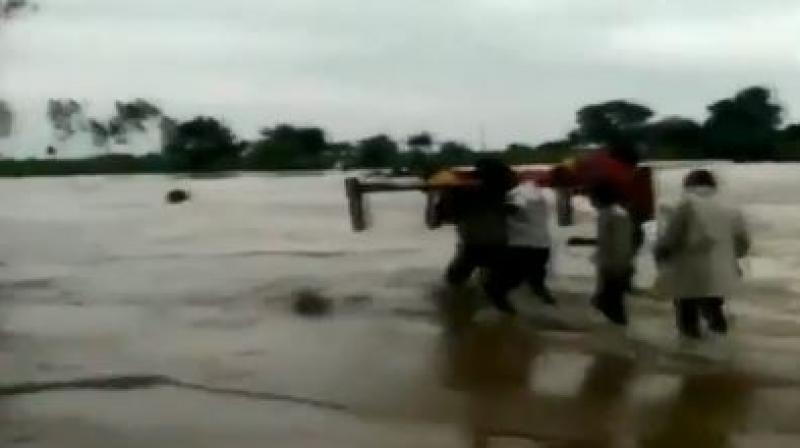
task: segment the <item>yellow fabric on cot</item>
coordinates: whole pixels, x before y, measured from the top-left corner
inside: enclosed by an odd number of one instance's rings
[[[430,178],[427,183],[432,186],[436,186],[457,185],[461,183],[461,181],[456,174],[449,170],[442,170],[437,173]]]

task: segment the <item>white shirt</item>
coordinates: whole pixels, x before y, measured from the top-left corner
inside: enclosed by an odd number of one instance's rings
[[[671,255],[660,265],[660,275],[669,295],[674,298],[715,297],[724,297],[736,293],[739,286],[740,276],[737,264],[737,258],[744,256],[750,245],[750,237],[744,219],[740,210],[717,197],[713,190],[698,188],[689,190],[667,221],[666,226],[659,239],[657,246]]]
[[[515,211],[507,216],[508,244],[513,247],[549,248],[551,243],[549,227],[549,209],[547,201],[540,189],[530,183],[521,183],[507,193],[506,203],[515,207]]]

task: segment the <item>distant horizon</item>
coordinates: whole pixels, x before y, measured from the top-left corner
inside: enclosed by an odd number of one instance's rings
[[[149,99],[180,120],[203,114],[224,119],[242,138],[253,138],[261,127],[282,123],[323,127],[333,139],[349,141],[382,132],[400,140],[413,133],[429,131],[442,140],[457,140],[480,150],[482,128],[488,147],[500,149],[511,143],[537,144],[562,137],[574,126],[574,112],[583,105],[614,99],[627,99],[651,107],[659,117],[677,115],[699,120],[706,116],[705,106],[751,84],[770,86],[786,104],[800,104],[800,61],[788,49],[800,47],[800,5],[791,0],[735,1],[728,0],[652,2],[625,0],[410,0],[402,4],[341,0],[300,0],[204,2],[189,0],[39,0],[40,9],[3,28],[0,43],[0,98],[7,100],[20,114],[15,138],[0,140],[0,153],[22,157],[41,153],[51,140],[44,111],[46,99],[70,97],[90,102],[90,115],[107,119],[114,100]],[[78,156],[94,153],[93,148],[77,143],[66,150]],[[794,120],[790,106],[786,121]]]
[[[111,144],[107,147],[96,147],[91,140],[91,134],[86,130],[78,131],[70,139],[58,140],[47,116],[46,102],[41,105],[40,113],[30,113],[33,108],[29,108],[27,116],[15,108],[13,104],[9,104],[15,116],[15,126],[19,127],[20,121],[29,127],[32,122],[42,129],[38,137],[38,147],[34,149],[25,147],[24,141],[29,140],[12,131],[12,135],[5,139],[0,138],[0,157],[15,159],[36,158],[46,155],[47,148],[51,146],[58,148],[60,153],[69,158],[76,159],[112,153],[139,155],[161,152],[160,136],[157,121],[150,120],[146,121],[147,132],[129,134],[129,144]],[[252,141],[258,139],[262,129],[283,124],[304,127],[315,127],[323,129],[330,143],[356,143],[362,139],[381,134],[389,136],[399,144],[402,150],[406,148],[406,138],[423,132],[431,134],[436,145],[449,140],[465,144],[475,151],[497,152],[505,150],[509,145],[520,144],[536,147],[545,143],[563,140],[567,137],[567,130],[562,134],[538,141],[507,141],[498,145],[482,145],[486,127],[478,127],[478,138],[472,142],[467,139],[445,137],[431,129],[419,129],[402,134],[395,132],[380,131],[375,133],[339,139],[331,129],[317,123],[280,120],[258,126],[244,135],[238,131],[235,125],[218,114],[210,113],[188,114],[184,117],[175,116],[167,110],[162,110],[165,116],[183,121],[200,116],[214,117],[230,127],[241,141]],[[79,101],[84,108],[84,117],[87,120],[95,119],[107,124],[113,114],[114,101],[132,101],[144,97],[134,97],[115,100],[96,108],[86,101]],[[689,118],[701,124],[706,116],[686,117],[654,110],[650,122],[672,117]],[[773,91],[783,108],[783,126],[790,125],[791,107],[781,100],[780,92]],[[646,103],[633,99],[624,99],[647,106]],[[577,126],[573,122],[567,129],[573,131]],[[731,92],[725,98],[733,96],[736,92]],[[59,97],[54,99],[75,99]],[[159,103],[154,102],[155,105],[161,107]],[[705,106],[703,112],[708,113]],[[23,147],[16,147],[18,143]]]

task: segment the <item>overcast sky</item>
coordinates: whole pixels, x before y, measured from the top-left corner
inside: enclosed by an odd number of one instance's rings
[[[327,128],[334,138],[349,139],[383,131],[400,138],[415,130],[431,130],[440,138],[452,138],[478,145],[481,126],[491,147],[518,141],[534,143],[562,135],[572,126],[575,110],[586,103],[616,98],[636,99],[665,115],[680,114],[703,118],[705,104],[756,82],[775,88],[785,105],[800,107],[800,2],[795,0],[142,0],[39,0],[41,11],[0,30],[0,97],[8,98],[19,109],[41,118],[47,97],[75,97],[90,103],[90,114],[104,115],[115,98],[150,97],[168,112],[182,118],[198,113],[222,116],[243,136],[253,135],[258,128],[278,122],[316,124]]]

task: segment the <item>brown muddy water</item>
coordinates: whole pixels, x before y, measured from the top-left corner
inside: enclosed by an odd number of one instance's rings
[[[564,247],[565,238],[590,231],[590,210],[582,208],[583,226],[557,233],[552,283],[560,302],[557,309],[545,307],[523,292],[513,298],[523,312],[517,318],[504,318],[488,311],[476,291],[441,292],[438,275],[453,250],[450,230],[431,232],[423,228],[420,197],[405,194],[380,197],[372,204],[377,226],[368,234],[352,235],[347,224],[339,175],[297,178],[252,176],[215,180],[181,180],[152,176],[6,180],[1,182],[0,244],[0,446],[41,447],[541,447],[800,447],[800,306],[797,301],[800,223],[795,166],[719,166],[733,194],[741,199],[756,234],[756,252],[746,266],[747,284],[728,305],[735,325],[731,335],[690,344],[675,337],[670,304],[644,294],[630,298],[632,325],[624,330],[609,327],[587,304],[593,282],[586,250]],[[302,318],[292,312],[295,294],[310,289],[331,300],[329,313]],[[193,191],[193,201],[174,208],[162,204],[164,190],[183,186]],[[674,199],[681,171],[664,169],[659,176],[661,199]],[[638,284],[646,292],[653,268],[644,254]]]

